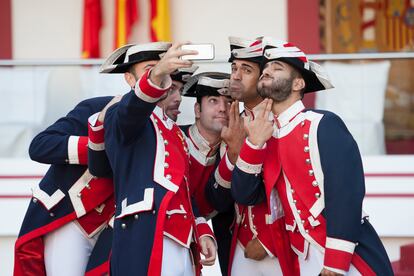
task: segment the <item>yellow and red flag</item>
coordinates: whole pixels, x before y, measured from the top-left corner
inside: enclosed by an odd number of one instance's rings
[[[101,0],[84,0],[83,29],[82,52],[82,58],[96,58],[100,57],[100,44],[99,40],[100,30],[102,25],[101,4]]]
[[[115,9],[115,28],[114,45],[115,49],[120,47],[128,43],[128,38],[131,32],[132,27],[134,23],[138,20],[138,11],[137,0],[116,0]]]
[[[158,41],[171,41],[170,21],[170,17],[169,0],[151,0],[150,29],[151,39],[153,42]]]

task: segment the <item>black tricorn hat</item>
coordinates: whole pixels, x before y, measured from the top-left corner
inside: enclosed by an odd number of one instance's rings
[[[100,69],[100,73],[124,73],[128,71],[131,66],[137,63],[145,61],[155,60],[159,60],[166,51],[171,47],[171,43],[165,42],[153,42],[155,43],[139,44],[129,44],[121,47],[117,49],[109,55],[102,65]]]
[[[230,96],[229,89],[230,74],[221,72],[204,72],[199,74],[198,74],[191,77],[184,86],[183,92],[183,96],[194,97],[200,98],[206,96]]]
[[[177,70],[170,75],[172,79],[172,80],[180,82],[184,84],[190,79],[193,74],[199,67],[195,65],[194,65],[189,68],[182,68]]]
[[[253,39],[255,40],[229,36],[230,49],[231,53],[228,61],[233,63],[233,60],[238,59],[244,60],[256,63],[260,65],[263,58],[262,53],[261,38]]]
[[[264,57],[262,66],[269,62],[277,60],[288,64],[300,72],[305,82],[305,88],[304,93],[314,92],[335,87],[331,83],[323,67],[307,58],[304,52],[289,42],[278,40],[268,37],[264,37],[262,41],[263,51],[263,55]]]

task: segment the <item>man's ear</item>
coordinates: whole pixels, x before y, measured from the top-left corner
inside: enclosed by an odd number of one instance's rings
[[[125,72],[124,75],[124,77],[129,86],[133,88],[135,87],[136,81],[134,75],[129,72]]]
[[[305,82],[303,78],[295,78],[293,81],[292,86],[292,90],[295,91],[300,91],[305,88]]]
[[[201,107],[199,103],[197,101],[194,105],[194,110],[195,118],[198,119],[201,117]]]

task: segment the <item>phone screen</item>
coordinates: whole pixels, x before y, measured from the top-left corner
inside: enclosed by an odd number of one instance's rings
[[[186,50],[194,50],[198,52],[198,54],[196,55],[186,55],[181,57],[182,59],[189,60],[210,60],[214,59],[214,45],[212,44],[186,44],[181,47],[181,49]]]

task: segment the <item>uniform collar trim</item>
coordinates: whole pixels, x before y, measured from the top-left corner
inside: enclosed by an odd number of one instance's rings
[[[216,152],[220,144],[219,142],[218,144],[211,147],[210,147],[208,142],[200,133],[196,125],[197,124],[194,124],[190,126],[189,131],[189,135],[195,146],[197,147],[198,151],[202,153],[203,155],[208,156],[212,153],[210,152]]]
[[[305,107],[302,102],[303,101],[299,100],[292,105],[286,110],[281,113],[280,115],[275,117],[275,121],[277,125],[278,128],[282,128],[287,125],[289,124],[289,122],[293,120],[301,111],[305,109]]]

